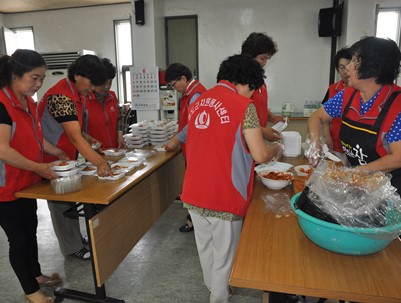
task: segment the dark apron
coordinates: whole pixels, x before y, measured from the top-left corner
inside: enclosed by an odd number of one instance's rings
[[[385,104],[375,122],[373,125],[369,125],[352,120],[346,117],[353,99],[356,93],[356,89],[345,107],[342,117],[342,122],[340,130],[340,136],[342,145],[346,155],[351,165],[354,166],[364,165],[380,158],[381,156],[377,153],[376,148],[379,137],[381,126],[393,102],[400,92],[401,91],[393,92],[385,102]],[[390,172],[392,176],[391,183],[397,189],[397,193],[401,194],[401,167]]]

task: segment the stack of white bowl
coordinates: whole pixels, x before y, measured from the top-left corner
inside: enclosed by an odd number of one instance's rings
[[[141,148],[149,144],[150,140],[149,139],[149,125],[146,121],[142,121],[144,122],[141,122],[130,125],[130,133],[125,135],[124,136],[125,141],[128,148]]]

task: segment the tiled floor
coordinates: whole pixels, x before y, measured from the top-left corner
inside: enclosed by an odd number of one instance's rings
[[[185,222],[186,211],[180,202],[174,202],[171,206],[128,255],[106,283],[106,292],[108,296],[124,300],[129,303],[207,303],[209,293],[202,280],[202,276],[196,249],[193,233],[182,233],[178,231],[178,227]],[[40,261],[43,273],[59,272],[63,278],[63,287],[94,293],[92,273],[90,262],[79,260],[73,257],[64,258],[60,253],[57,240],[54,234],[46,202],[39,201],[38,217],[39,217],[38,237]],[[0,228],[0,303],[19,303],[24,302],[24,296],[17,279],[10,266],[8,259],[8,244],[4,232]],[[242,289],[237,289],[229,302],[236,303],[261,303],[262,291]],[[53,293],[54,288],[42,289],[49,294]],[[79,301],[64,299],[66,303]],[[338,302],[331,299],[330,303]],[[81,221],[83,230],[85,231],[83,223]],[[308,299],[308,303],[313,301]]]

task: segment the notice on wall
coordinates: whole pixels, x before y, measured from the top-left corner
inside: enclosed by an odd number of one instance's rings
[[[160,110],[159,80],[158,73],[159,70],[157,66],[153,66],[151,67],[131,67],[130,70],[131,81],[132,103],[132,108],[135,110]]]

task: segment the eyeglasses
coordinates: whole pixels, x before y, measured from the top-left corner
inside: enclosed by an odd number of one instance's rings
[[[171,83],[167,84],[167,88],[170,89],[174,89],[174,88],[176,84],[180,79],[175,80],[173,83]]]

